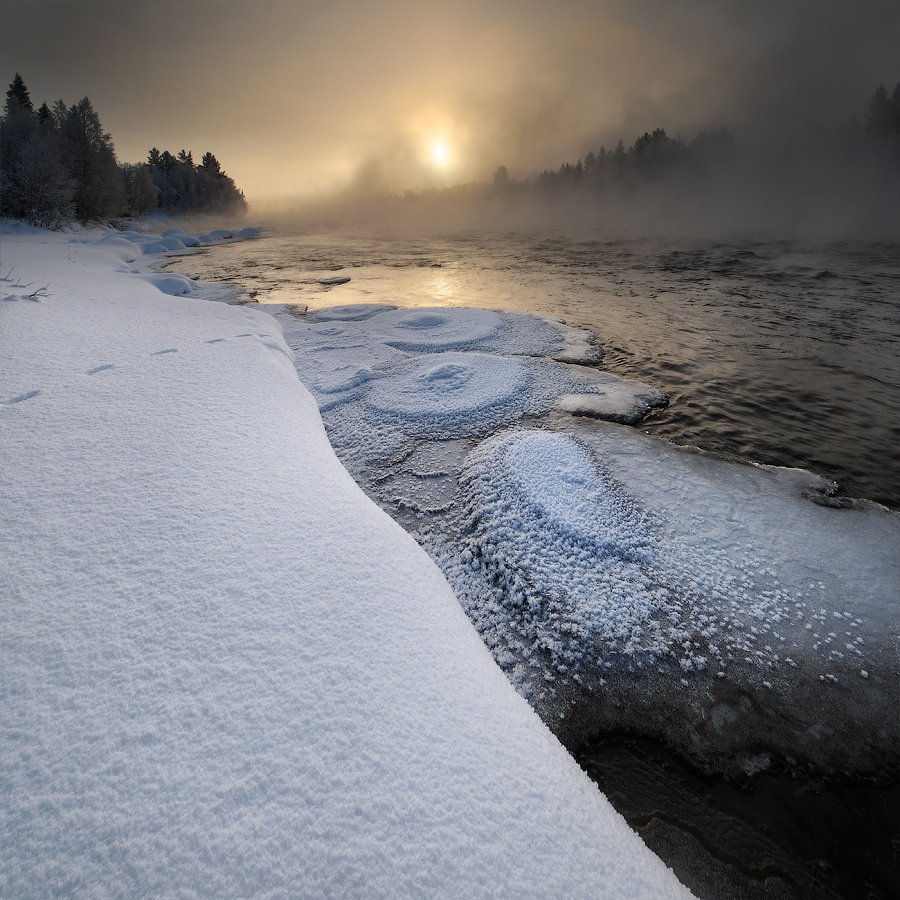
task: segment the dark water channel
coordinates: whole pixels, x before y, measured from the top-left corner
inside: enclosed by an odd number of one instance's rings
[[[895,780],[885,785],[861,778],[827,779],[809,772],[802,777],[780,770],[732,781],[704,775],[658,744],[628,735],[608,735],[580,747],[571,748],[576,759],[652,850],[665,860],[700,898],[896,898],[900,879],[897,814],[900,809],[900,787]]]

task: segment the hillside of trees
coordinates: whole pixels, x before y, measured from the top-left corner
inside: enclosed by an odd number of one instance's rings
[[[177,156],[152,148],[145,163],[118,165],[111,135],[105,131],[88,97],[69,107],[60,99],[51,107],[45,102],[36,111],[27,88],[18,72],[7,90],[3,115],[0,121],[0,214],[51,228],[68,221],[105,221],[124,216],[137,217],[157,209],[179,214],[200,213],[234,213],[246,210],[246,199],[212,153],[206,153],[196,165],[190,151],[181,150]]]

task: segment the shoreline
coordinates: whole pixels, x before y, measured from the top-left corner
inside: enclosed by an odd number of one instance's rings
[[[5,260],[24,279],[50,283],[46,301],[2,300],[3,449],[14,461],[2,483],[3,578],[12,590],[4,611],[3,679],[9,691],[2,736],[5,797],[0,875],[9,892],[82,890],[139,893],[354,892],[375,894],[568,892],[584,896],[688,896],[687,892],[623,821],[497,669],[442,576],[419,547],[357,489],[330,449],[316,405],[300,382],[274,319],[256,310],[165,294],[118,237],[91,241],[37,231],[3,236]]]
[[[586,750],[583,746],[579,751],[578,742],[564,737],[564,743],[566,743],[573,752],[576,759],[581,759],[582,757],[575,754],[581,753],[583,755],[591,752],[589,744]],[[632,827],[636,829],[640,832],[644,827],[642,823],[641,814],[639,813],[636,818],[633,815],[630,820]],[[757,780],[753,783],[760,785],[767,783],[767,779],[777,776],[777,772],[767,773],[764,772],[761,776],[758,774],[757,778],[762,780]],[[233,307],[237,309],[246,309],[253,310],[258,308],[261,311],[265,311],[266,304],[256,304],[252,303],[243,306]],[[659,769],[657,774],[662,775],[665,780],[666,766],[662,765]],[[597,773],[602,770],[598,769],[591,775],[597,780]],[[661,845],[658,841],[657,846],[661,848],[665,846],[664,841]],[[726,779],[720,784],[727,785],[728,781]],[[649,835],[645,834],[645,839],[652,839]],[[892,781],[889,785],[895,785],[896,781]],[[659,745],[662,746],[666,746],[665,741]],[[691,764],[696,766],[696,760]],[[757,468],[763,468],[765,467],[754,466]],[[700,889],[696,886],[695,884],[695,889]],[[174,258],[177,262],[178,257]],[[715,860],[712,864],[716,865]],[[700,455],[709,455],[701,453]],[[274,350],[274,348],[270,348],[269,349]],[[293,369],[293,364],[291,368]]]

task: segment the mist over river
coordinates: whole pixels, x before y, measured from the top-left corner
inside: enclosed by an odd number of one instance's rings
[[[603,368],[659,386],[671,396],[668,408],[653,413],[641,427],[671,441],[773,465],[805,467],[839,483],[844,493],[900,509],[900,243],[868,242],[815,243],[790,240],[613,239],[599,234],[471,233],[440,237],[368,236],[335,232],[315,234],[273,233],[259,241],[225,245],[172,262],[172,268],[203,281],[233,282],[261,303],[297,303],[314,309],[338,304],[376,302],[408,306],[471,306],[548,314],[594,330],[605,353]],[[348,283],[327,287],[318,282],[333,276],[351,277]]]

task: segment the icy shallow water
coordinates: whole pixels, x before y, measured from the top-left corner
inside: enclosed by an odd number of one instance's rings
[[[177,260],[173,268],[204,280],[236,282],[263,302],[303,303],[313,309],[336,304],[373,302],[409,306],[471,306],[550,314],[596,330],[605,352],[604,368],[649,382],[670,394],[670,406],[653,414],[644,427],[673,441],[777,465],[802,466],[840,483],[847,493],[900,507],[900,244],[816,244],[763,240],[728,242],[609,240],[598,237],[482,234],[428,239],[353,237],[337,233],[321,235],[276,235]],[[339,272],[351,282],[327,288],[318,282]]]

